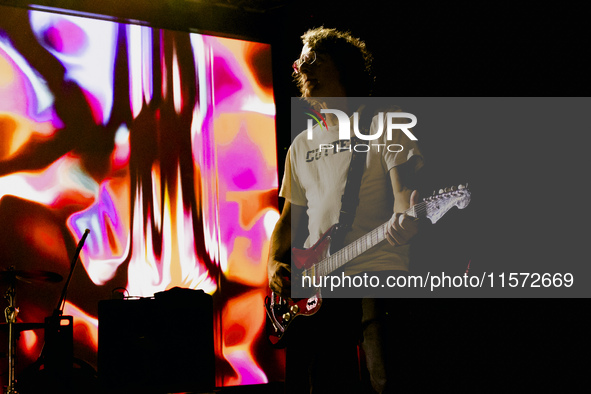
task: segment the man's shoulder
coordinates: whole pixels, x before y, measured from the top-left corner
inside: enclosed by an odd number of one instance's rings
[[[310,139],[308,130],[304,130],[298,133],[291,143],[292,147],[305,147],[306,149],[312,146],[317,145],[318,141],[322,141],[323,134],[318,125],[314,125],[312,135]]]
[[[302,144],[306,144],[307,142],[307,130],[302,130],[302,131],[298,133],[295,137],[292,142],[292,146],[295,145],[297,146]]]
[[[293,139],[289,149],[290,150],[291,160],[295,162],[302,152],[306,152],[306,151],[310,150],[310,144],[307,138],[307,131],[302,131]]]

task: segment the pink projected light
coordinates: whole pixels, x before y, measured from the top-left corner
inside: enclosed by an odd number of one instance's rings
[[[213,295],[219,308],[214,312],[218,386],[264,383],[282,378],[282,354],[260,345],[265,337],[263,301],[267,291],[266,263],[270,234],[278,217],[275,109],[270,79],[269,45],[49,13],[1,7],[8,17],[0,19],[0,215],[21,230],[2,234],[4,241],[22,247],[21,260],[2,255],[2,261],[12,261],[17,269],[43,269],[67,275],[68,255],[87,228],[91,230],[71,283],[65,314],[74,316],[75,354],[95,367],[98,338],[97,303],[118,287],[125,287],[128,295],[147,297],[175,286],[202,290]],[[31,294],[20,296],[23,321],[42,321],[51,311],[61,289],[53,289],[43,304]],[[26,333],[18,348],[25,360],[34,360],[43,344],[43,334]],[[30,26],[33,35],[21,34],[23,26]],[[28,228],[15,224],[26,221]]]

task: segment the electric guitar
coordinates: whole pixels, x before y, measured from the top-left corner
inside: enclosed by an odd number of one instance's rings
[[[363,253],[385,240],[389,225],[388,221],[334,253],[330,254],[330,243],[335,234],[337,224],[326,231],[315,245],[307,249],[292,248],[292,262],[302,275],[311,278],[327,276]],[[320,288],[314,289],[312,297],[296,299],[285,299],[272,292],[265,300],[265,307],[267,315],[267,334],[272,345],[276,347],[284,347],[287,330],[295,319],[301,316],[311,316],[317,313],[322,304]],[[452,208],[456,206],[460,209],[464,208],[470,203],[471,194],[467,187],[461,185],[442,190],[405,211],[407,215],[417,218],[427,218],[434,224]]]

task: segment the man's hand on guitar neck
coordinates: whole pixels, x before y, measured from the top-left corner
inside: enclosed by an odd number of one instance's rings
[[[394,246],[399,246],[407,244],[419,231],[419,220],[405,213],[395,212],[389,222],[388,231],[386,235],[386,238],[389,243]],[[411,193],[409,206],[411,207],[419,202],[418,192],[415,190]]]

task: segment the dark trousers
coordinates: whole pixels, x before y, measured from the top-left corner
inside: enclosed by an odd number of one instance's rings
[[[330,393],[357,394],[361,392],[357,346],[360,338],[361,299],[340,299],[330,298],[323,299],[323,303],[318,313],[310,317],[301,317],[297,328],[295,319],[290,329],[294,330],[289,339],[289,343],[286,352],[286,393],[295,394],[311,393],[316,394]]]
[[[295,320],[290,329],[292,331],[286,353],[286,392],[291,394],[312,393],[363,393],[363,387],[360,377],[358,347],[361,339],[366,365],[374,392],[381,393],[390,393],[404,385],[409,378],[407,373],[411,346],[404,341],[409,335],[409,323],[406,309],[407,301],[396,297],[397,293],[383,293],[387,290],[380,287],[377,293],[367,289],[363,292],[355,292],[356,298],[323,298],[323,303],[318,313],[311,317],[300,317],[297,327]],[[379,276],[381,281],[385,281],[388,276],[400,276],[408,273],[399,271],[372,272],[366,274]]]
[[[385,289],[380,287],[376,292],[368,291],[367,296],[361,300],[362,312],[361,326],[362,332],[362,347],[365,357],[365,363],[373,391],[380,394],[394,393],[408,387],[410,383],[410,372],[411,367],[409,362],[412,357],[412,345],[410,341],[412,323],[409,318],[408,300],[399,297],[403,294],[393,289]],[[406,276],[408,272],[400,271],[386,271],[382,272],[370,272],[366,274],[380,277],[380,283],[385,283],[388,276]]]

